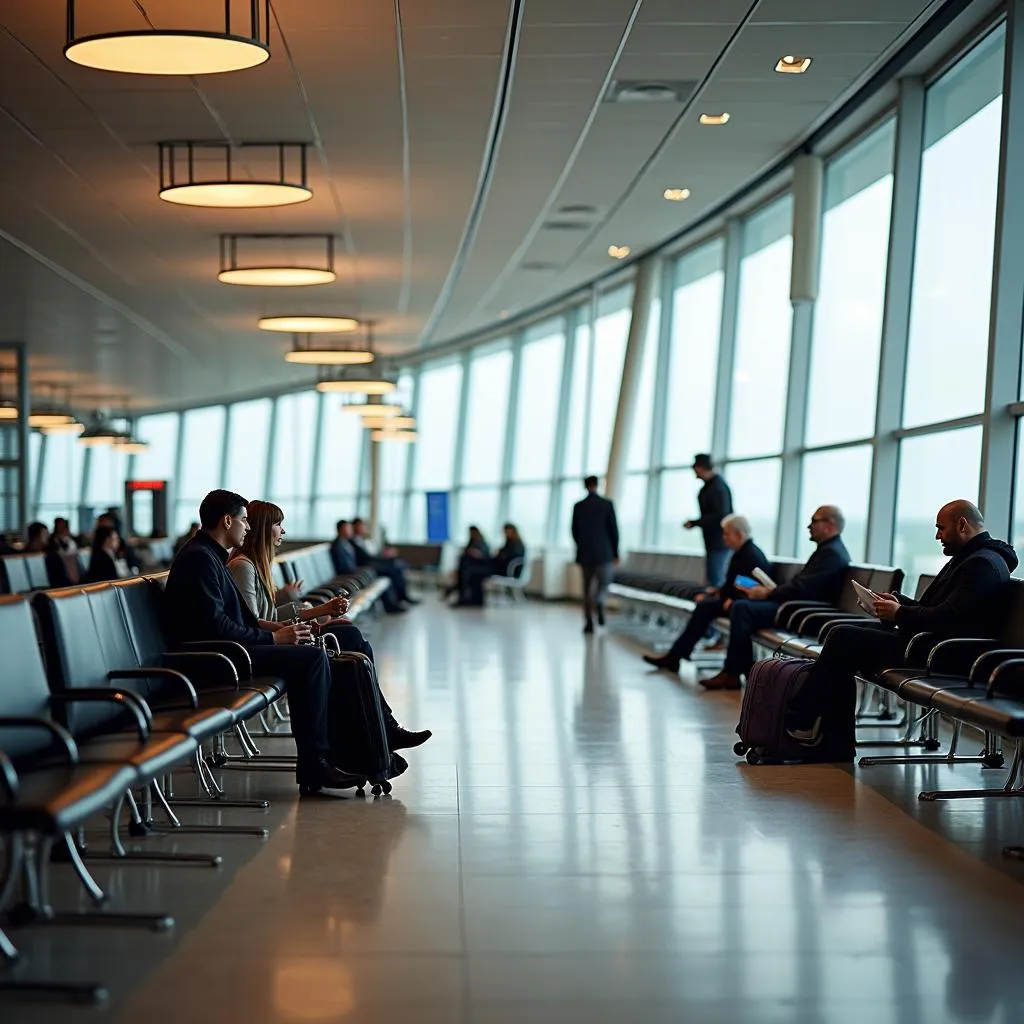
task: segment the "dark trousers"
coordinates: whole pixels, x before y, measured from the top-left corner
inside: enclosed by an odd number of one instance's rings
[[[592,619],[595,606],[599,607],[603,606],[607,589],[611,582],[612,572],[612,562],[594,565],[581,565],[583,577],[583,603],[585,618],[588,620]]]
[[[478,605],[484,605],[483,581],[494,574],[495,569],[494,560],[490,558],[478,558],[463,554],[460,559],[458,570],[458,590],[460,603]]]
[[[747,674],[754,663],[752,637],[758,629],[773,625],[778,607],[777,602],[767,601],[735,600],[730,610],[730,630],[726,658],[724,667],[725,671],[738,675]]]
[[[297,752],[297,779],[300,784],[316,785],[319,781],[321,761],[327,758],[328,751],[327,714],[330,680],[330,670],[326,653],[317,647],[267,645],[248,648],[255,676],[273,676],[283,679],[287,685],[291,724]]]
[[[708,585],[720,589],[724,583],[732,553],[728,548],[706,550],[706,573]]]
[[[822,717],[822,733],[829,746],[852,751],[855,742],[856,674],[871,678],[883,668],[903,666],[907,637],[877,622],[868,625],[844,624],[832,628],[807,680],[790,705],[790,717],[795,726],[809,728],[818,717]]]
[[[406,582],[403,565],[393,558],[378,558],[373,560],[372,565],[379,575],[388,578],[393,586],[385,594],[383,599],[386,607],[406,600],[408,596]]]
[[[722,601],[717,599],[707,599],[696,604],[695,608],[685,628],[675,641],[665,657],[674,660],[684,660],[689,658],[696,644],[706,633],[709,627],[717,617],[723,614]]]

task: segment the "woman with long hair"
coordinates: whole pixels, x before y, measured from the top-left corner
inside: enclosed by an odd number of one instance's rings
[[[101,524],[95,528],[92,542],[90,562],[83,582],[92,583],[114,580],[130,576],[131,572],[128,566],[120,556],[121,540],[119,533],[111,524]]]
[[[484,603],[483,581],[493,575],[508,576],[510,563],[518,560],[518,564],[514,570],[516,577],[522,573],[522,561],[525,557],[525,549],[517,527],[510,522],[503,525],[504,545],[494,556],[490,556],[485,547],[473,549],[474,540],[484,541],[477,527],[470,527],[470,542],[460,561],[458,576],[459,602],[453,607],[482,607]]]
[[[230,559],[227,566],[247,605],[259,621],[259,627],[275,631],[286,624],[285,620],[297,617],[304,621],[328,617],[327,623],[319,626],[321,630],[332,633],[338,640],[340,649],[364,654],[373,662],[373,649],[356,625],[339,616],[349,607],[347,599],[339,596],[314,607],[303,607],[294,600],[299,596],[295,585],[276,589],[272,575],[272,565],[284,534],[284,511],[274,503],[254,499],[247,506],[249,530],[242,545]],[[431,737],[431,730],[409,731],[399,725],[381,692],[380,697],[389,745],[392,751],[418,746]]]

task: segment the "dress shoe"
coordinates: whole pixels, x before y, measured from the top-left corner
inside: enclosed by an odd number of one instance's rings
[[[305,782],[300,785],[300,794],[304,796],[310,796],[318,794],[322,789],[339,790],[357,788],[365,784],[366,780],[365,776],[348,772],[331,765],[326,762],[321,762],[316,782]]]
[[[726,644],[720,640],[718,640],[712,643],[706,644],[703,648],[704,653],[717,653],[726,651]]]
[[[603,605],[598,605],[596,611],[597,609],[597,619],[600,626],[605,626],[605,618],[604,609]]]
[[[411,731],[397,725],[388,732],[388,744],[391,751],[413,748],[421,745],[431,738],[432,730]]]
[[[594,627],[592,619],[587,619],[583,631],[584,634],[594,634]]]
[[[708,690],[714,691],[721,690],[739,690],[743,687],[739,675],[723,670],[706,680],[699,680],[701,686]]]
[[[418,599],[407,596],[401,600],[408,606],[415,606],[420,604],[422,600]]]
[[[644,655],[643,660],[654,667],[672,672],[678,673],[680,666],[680,661],[663,656],[658,656]]]

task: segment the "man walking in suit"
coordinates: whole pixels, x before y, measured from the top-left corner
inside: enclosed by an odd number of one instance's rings
[[[695,476],[704,483],[698,494],[699,519],[688,520],[683,524],[685,529],[701,528],[706,554],[706,582],[709,587],[719,588],[723,585],[730,560],[731,552],[723,537],[722,520],[733,512],[731,491],[723,477],[715,471],[710,455],[702,453],[695,456],[693,467]]]
[[[611,579],[612,566],[619,561],[619,534],[613,502],[597,494],[598,480],[596,476],[588,476],[584,482],[588,495],[574,506],[572,521],[572,535],[577,547],[576,562],[581,566],[583,575],[583,595],[585,622],[584,633],[594,633],[593,613],[596,606],[598,624],[604,625],[604,596]]]

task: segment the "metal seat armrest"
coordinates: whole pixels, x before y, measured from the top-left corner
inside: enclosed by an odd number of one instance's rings
[[[149,726],[152,716],[149,706],[136,694],[129,691],[101,688],[72,688],[74,689],[51,692],[51,703],[61,704],[76,703],[112,703],[120,705],[130,711],[134,719],[141,741],[149,737]]]
[[[805,613],[794,619],[794,631],[812,636],[819,637],[822,629],[831,624],[850,623],[859,624],[867,624],[873,620],[861,615],[838,611],[829,611],[824,610]]]
[[[216,652],[190,652],[168,652],[163,655],[163,659],[169,668],[176,668],[186,676],[194,686],[201,688],[206,684],[213,684],[216,688],[227,689],[238,689],[238,674],[232,661],[226,655]]]
[[[927,668],[930,675],[961,675],[966,678],[973,663],[980,655],[999,648],[1000,640],[991,638],[953,638],[939,641],[932,649],[927,660]]]
[[[1017,659],[1024,659],[1024,649],[1001,648],[983,653],[972,664],[969,675],[969,686],[986,687],[991,676],[997,667],[1005,662]]]
[[[933,632],[920,632],[912,636],[908,642],[904,655],[904,661],[907,666],[924,668],[933,647],[939,642],[939,637]]]
[[[815,609],[827,609],[833,607],[826,602],[806,600],[792,600],[781,603],[777,610],[774,625],[783,628],[788,628],[792,617],[796,612]]]
[[[151,667],[145,668],[114,670],[108,673],[108,680],[122,680],[151,678],[155,677],[168,682],[177,684],[176,689],[183,692],[188,707],[192,709],[198,709],[198,699],[196,691],[189,679],[181,672],[171,668]]]
[[[33,728],[47,731],[64,748],[70,764],[77,764],[79,759],[77,745],[70,732],[58,723],[50,719],[40,716],[0,716],[0,728]]]
[[[0,780],[7,795],[8,801],[13,802],[16,800],[19,787],[19,780],[17,774],[11,761],[3,752],[0,752]]]
[[[218,640],[210,640],[206,641],[190,642],[181,645],[184,651],[209,652],[221,653],[230,659],[235,668],[239,680],[247,680],[252,678],[253,672],[251,657],[243,645],[234,641]]]
[[[994,669],[989,678],[986,689],[986,697],[991,698],[997,693],[1003,693],[1012,697],[1024,694],[1024,658],[1015,658],[1003,662]]]

